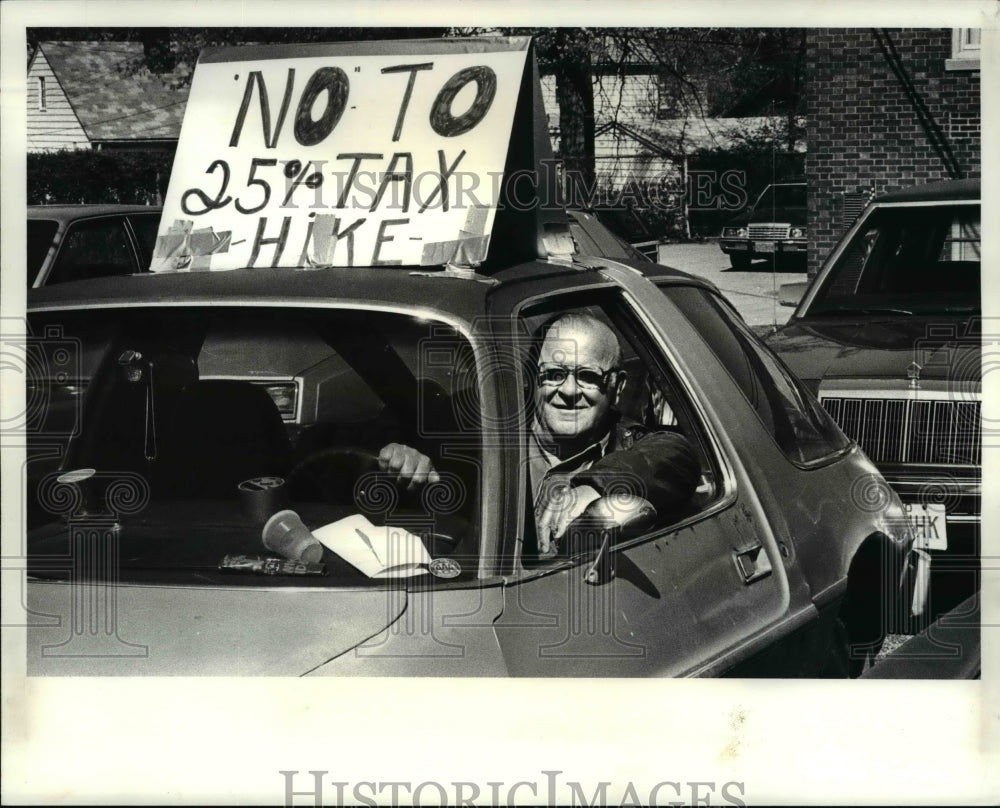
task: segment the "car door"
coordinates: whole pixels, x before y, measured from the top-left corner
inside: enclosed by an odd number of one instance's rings
[[[757,649],[817,617],[800,579],[786,562],[754,488],[752,472],[741,464],[733,442],[757,440],[752,413],[733,395],[720,394],[698,380],[725,374],[695,332],[675,313],[667,328],[655,289],[636,276],[631,291],[606,283],[607,271],[591,290],[559,291],[556,287],[526,300],[508,296],[502,304],[513,325],[511,330],[528,342],[539,322],[563,312],[585,311],[607,321],[620,337],[633,394],[618,403],[622,411],[651,423],[650,378],[670,405],[661,423],[680,430],[695,447],[702,467],[698,490],[685,509],[637,536],[631,536],[610,548],[615,574],[594,585],[587,580],[596,552],[540,564],[531,558],[533,523],[527,466],[530,415],[521,421],[521,496],[516,506],[521,525],[503,613],[494,626],[511,673],[518,675],[597,676],[676,675],[719,673],[750,657]],[[530,363],[521,362],[522,385],[529,387]],[[625,271],[615,280],[629,282]]]

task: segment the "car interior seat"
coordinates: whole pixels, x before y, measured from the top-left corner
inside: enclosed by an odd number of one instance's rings
[[[196,375],[177,371],[176,360],[153,360],[152,382],[155,432],[146,438],[151,447],[150,472],[154,498],[235,498],[237,486],[241,481],[257,476],[280,475],[287,473],[290,456],[289,439],[277,407],[264,389],[247,381],[199,380]]]

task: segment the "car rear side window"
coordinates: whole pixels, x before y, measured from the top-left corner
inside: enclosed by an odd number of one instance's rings
[[[847,448],[851,443],[832,419],[802,384],[767,347],[763,345],[744,323],[735,315],[710,291],[689,287],[668,287],[663,289],[699,332],[723,364],[780,448],[791,461],[797,463],[811,463]]]
[[[139,271],[145,271],[151,262],[156,242],[160,219],[159,213],[130,215],[130,220],[141,250]]]
[[[28,220],[27,227],[27,281],[29,286],[33,283],[45,260],[58,228],[58,222],[54,220],[42,219]]]
[[[137,271],[134,255],[125,228],[123,219],[116,217],[74,223],[66,234],[47,282],[56,283],[100,277],[131,274]]]

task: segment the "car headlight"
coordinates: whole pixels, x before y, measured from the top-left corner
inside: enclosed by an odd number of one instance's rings
[[[723,230],[723,237],[740,238],[745,238],[748,233],[747,229],[744,227],[740,228],[734,227],[725,227]]]
[[[806,228],[795,227],[790,230],[790,238],[804,238],[806,235]]]

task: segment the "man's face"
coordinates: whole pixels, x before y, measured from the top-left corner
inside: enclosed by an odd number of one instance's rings
[[[616,337],[607,327],[595,322],[574,321],[569,323],[556,323],[549,331],[540,350],[539,361],[539,377],[535,394],[535,415],[540,438],[565,439],[573,438],[588,442],[599,440],[603,435],[605,417],[617,399],[624,376],[608,372],[615,368],[619,352]],[[592,383],[599,377],[602,382],[596,386]],[[559,373],[560,368],[569,373]],[[559,382],[560,375],[566,377]]]

